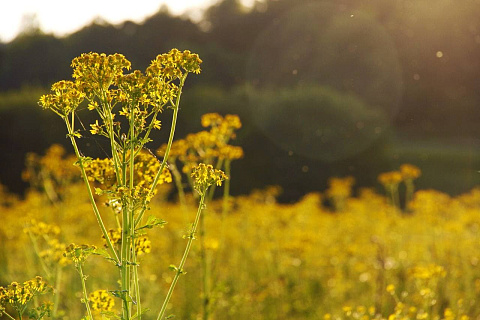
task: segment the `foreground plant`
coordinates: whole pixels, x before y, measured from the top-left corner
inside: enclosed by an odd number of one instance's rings
[[[42,96],[39,103],[43,108],[52,110],[64,120],[77,160],[76,164],[80,169],[96,219],[100,227],[107,251],[103,252],[86,245],[68,247],[65,255],[72,258],[82,279],[83,297],[89,318],[93,318],[89,300],[98,306],[95,294],[88,296],[82,267],[84,262],[81,258],[85,252],[101,254],[120,270],[119,289],[109,293],[113,296],[121,299],[122,308],[121,319],[141,318],[144,311],[141,302],[138,272],[138,255],[147,252],[145,245],[149,243],[145,230],[167,223],[161,219],[151,216],[145,219],[145,213],[160,184],[173,181],[167,165],[174,136],[183,86],[189,73],[200,73],[201,58],[187,50],[182,52],[172,49],[169,53],[156,56],[144,73],[136,70],[128,74],[122,73],[131,67],[130,62],[121,54],[108,55],[95,53],[83,54],[72,61],[74,81],[60,81],[52,85],[52,93]],[[194,177],[200,197],[200,202],[195,220],[187,237],[187,246],[180,265],[175,268],[175,278],[159,313],[158,319],[163,319],[167,305],[179,276],[183,271],[183,267],[194,238],[199,218],[205,206],[204,199],[210,185],[220,185],[226,177],[221,171],[199,164]],[[91,134],[107,137],[110,145],[110,156],[105,159],[92,159],[81,152],[76,141],[83,135],[76,123],[78,108],[85,100],[89,110],[97,112],[99,119],[90,125]],[[158,117],[166,109],[172,109],[171,130],[161,162],[144,146],[151,141],[151,131],[161,129],[161,123]],[[115,215],[116,227],[107,229],[95,200],[94,190],[96,195],[106,197]],[[109,303],[105,310],[109,312],[113,305]],[[102,313],[102,316],[116,316],[111,313]],[[95,184],[95,190],[90,183]]]
[[[0,287],[0,317],[3,315],[10,319],[16,319],[11,314],[6,311],[7,305],[14,309],[20,320],[22,319],[24,315],[28,315],[32,319],[40,320],[45,316],[49,316],[53,305],[51,302],[47,301],[43,302],[40,306],[37,302],[35,307],[29,309],[29,303],[38,296],[52,291],[45,281],[39,276],[38,276],[33,279],[26,281],[22,284],[17,282],[13,282],[6,287]]]

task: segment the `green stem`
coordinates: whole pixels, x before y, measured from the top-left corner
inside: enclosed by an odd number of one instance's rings
[[[156,187],[159,179],[163,171],[166,166],[168,158],[173,141],[176,125],[178,115],[180,100],[182,93],[182,89],[186,79],[188,73],[184,73],[186,74],[180,80],[177,98],[173,107],[172,124],[171,123],[170,133],[167,145],[163,159],[160,168],[155,177],[149,192],[149,194],[152,194]],[[146,202],[142,208],[135,222],[135,227],[140,223],[147,208]]]
[[[52,313],[52,318],[56,319],[58,309],[60,294],[60,288],[62,272],[62,267],[59,265],[57,265],[56,270],[57,268],[55,283],[55,288],[54,303]]]
[[[12,320],[16,320],[16,319],[6,312],[4,311],[2,311],[2,315],[5,315]]]
[[[90,309],[88,296],[87,293],[85,282],[85,275],[83,274],[83,270],[81,265],[80,263],[77,267],[77,271],[79,272],[81,279],[83,296],[84,302],[86,306],[87,312],[88,315],[91,320],[93,320],[93,317]]]
[[[174,160],[170,162],[169,167],[172,173],[174,180],[175,184],[177,188],[179,199],[181,205],[184,210],[187,208],[185,193],[182,183],[182,177],[180,172],[179,172],[177,167],[175,163],[175,158]]]
[[[133,255],[134,271],[134,276],[135,292],[136,298],[137,314],[137,318],[140,320],[141,320],[141,314],[142,316],[141,310],[140,287],[138,275],[138,269],[136,263],[136,255],[134,251]]]
[[[28,234],[31,240],[34,251],[37,256],[43,269],[49,279],[51,278],[51,274],[45,262],[41,257],[40,255],[40,251],[38,247],[38,244],[36,239],[31,232],[32,231],[28,231]]]
[[[134,247],[134,232],[135,228],[134,223],[134,207],[133,203],[134,179],[135,132],[134,127],[134,106],[133,101],[129,108],[131,109],[129,123],[129,141],[130,147],[128,161],[129,183],[128,187],[130,197],[128,206],[124,206],[122,238],[122,269],[121,267],[122,290],[126,296],[130,297],[131,277],[130,273],[132,268],[127,262],[131,260],[132,255],[135,256]],[[124,319],[130,319],[132,307],[132,303],[125,299],[124,304],[125,308],[123,309],[124,315]],[[124,182],[126,185],[126,161],[124,161],[124,170],[123,174],[124,178]],[[124,159],[126,159],[126,150],[124,150]],[[133,269],[136,273],[136,267],[133,263]]]
[[[228,205],[230,188],[231,174],[231,160],[227,160],[226,159],[224,169],[225,167],[225,173],[228,178],[224,182],[224,191],[223,195],[222,212],[222,222],[225,218],[226,214],[228,210]]]
[[[116,143],[114,135],[114,127],[112,115],[111,110],[112,110],[107,100],[105,92],[102,89],[102,95],[103,101],[101,102],[104,107],[104,114],[106,115],[108,132],[111,148],[112,157],[116,174],[117,182],[118,185],[121,185],[120,177],[121,177],[119,170],[119,164],[120,160],[117,152]]]
[[[208,320],[210,311],[210,286],[211,272],[209,264],[207,260],[206,251],[204,244],[206,231],[205,226],[204,215],[202,215],[200,222],[200,236],[199,236],[201,245],[200,256],[203,272],[203,290],[204,294],[203,301],[203,320]],[[222,221],[225,214],[225,204],[228,199],[229,186],[226,186],[226,191],[224,191],[223,205],[222,212]],[[216,188],[216,184],[210,187],[206,202],[212,201]],[[224,163],[224,159],[218,159],[215,168],[220,169]],[[230,172],[230,162],[228,159],[225,163],[225,167],[229,166],[228,167],[228,176]],[[228,180],[224,182],[230,182]],[[227,171],[227,167],[225,170]]]
[[[183,272],[183,269],[190,250],[193,242],[197,227],[198,226],[201,214],[205,207],[205,193],[202,193],[195,220],[192,226],[189,238],[183,255],[179,265],[177,268],[176,272],[166,296],[161,309],[157,318],[157,320],[163,320],[166,310],[176,284],[180,276]]]
[[[210,274],[210,270],[206,255],[205,240],[205,213],[200,218],[200,234],[199,238],[200,242],[200,255],[202,268],[203,286],[203,320],[208,320],[209,316],[209,307],[210,291],[209,284]]]
[[[122,209],[123,214],[122,223],[122,228],[121,251],[121,265],[120,269],[121,281],[121,285],[122,295],[124,295],[122,312],[123,316],[123,319],[129,319],[130,315],[129,310],[130,310],[128,301],[127,297],[129,296],[129,274],[130,270],[129,266],[127,262],[129,259],[128,254],[130,246],[130,239],[129,228],[130,230],[129,221],[128,206],[124,206]]]
[[[133,287],[135,291],[135,296],[137,312],[137,316],[139,320],[141,319],[141,310],[140,297],[140,293],[139,289],[140,287],[138,279],[138,267],[136,258],[135,239],[135,229],[132,222],[131,224],[130,231],[130,239],[131,247],[130,254],[130,259],[132,263],[133,277]],[[133,222],[134,220],[134,208],[131,209],[130,221]]]
[[[394,206],[399,209],[400,209],[400,202],[399,198],[398,185],[396,185],[393,192],[394,204]]]
[[[134,169],[135,147],[135,142],[136,136],[135,138],[134,117],[134,108],[133,103],[131,106],[129,135],[130,141],[130,145],[129,166],[129,190],[131,194],[132,194],[134,187]],[[134,229],[134,227],[131,228]],[[133,207],[132,210],[133,212]]]
[[[406,191],[405,202],[405,209],[407,212],[410,208],[410,202],[412,201],[414,192],[414,184],[412,179],[409,179],[405,180]]]
[[[149,126],[148,127],[147,131],[139,143],[139,146],[136,152],[135,151],[135,156],[139,155],[138,154],[142,149],[145,143],[145,141],[148,141],[148,139],[152,130],[154,121],[158,118],[157,117],[159,111],[158,111],[154,113],[152,120]]]
[[[72,122],[71,127],[67,117],[64,118],[66,124],[70,139],[76,155],[84,182],[87,188],[88,193],[89,197],[96,219],[100,226],[103,235],[107,243],[108,248],[110,251],[116,263],[120,265],[121,263],[110,239],[102,219],[98,208],[94,199],[93,193],[87,176],[85,170],[83,163],[83,157],[81,156],[73,134],[74,133],[73,126],[73,111],[72,114]]]

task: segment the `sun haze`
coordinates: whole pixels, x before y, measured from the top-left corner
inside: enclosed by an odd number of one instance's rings
[[[209,6],[217,2],[216,0],[139,0],[135,1],[115,0],[85,0],[75,3],[69,1],[49,0],[19,0],[15,1],[8,1],[8,6],[4,3],[0,11],[0,42],[7,42],[12,40],[19,32],[32,25],[38,27],[46,33],[53,33],[59,36],[71,33],[79,29],[97,19],[101,19],[113,24],[128,20],[139,22],[158,11],[163,5],[167,6],[170,12],[176,15],[186,13],[193,17]]]

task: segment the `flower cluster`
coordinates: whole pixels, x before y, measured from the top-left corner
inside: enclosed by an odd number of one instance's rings
[[[433,311],[435,306],[438,302],[438,282],[447,275],[444,267],[432,263],[427,265],[416,265],[409,269],[408,274],[415,283],[415,287],[408,294],[404,292],[400,295],[397,294],[396,286],[392,284],[387,285],[386,290],[393,298],[395,302],[394,312],[388,316],[388,320],[401,319],[428,319],[432,318],[439,319],[439,317],[432,317],[430,313]],[[451,308],[445,308],[443,312],[444,317],[441,319],[469,319],[465,315],[461,315],[462,311],[459,307],[457,318]]]
[[[193,168],[191,175],[194,181],[194,187],[196,191],[200,194],[204,194],[207,188],[213,185],[221,186],[222,182],[228,178],[223,171],[214,169],[212,165],[208,165],[201,163]]]
[[[109,229],[108,232],[108,236],[112,244],[115,245],[120,244],[122,237],[122,232],[121,228],[116,228],[118,229]],[[105,247],[107,247],[106,239],[103,235],[102,237],[105,242]]]
[[[160,169],[161,165],[157,158],[153,155],[146,151],[142,151],[136,156],[134,170],[135,192],[136,195],[146,195],[149,191],[153,184],[155,176]],[[167,168],[164,168],[159,178],[158,185],[166,183],[172,183],[172,178],[170,172]]]
[[[53,93],[41,96],[39,103],[43,108],[52,110],[64,118],[76,109],[84,99],[88,99],[88,109],[97,111],[103,123],[96,120],[91,126],[91,133],[104,135],[119,142],[121,135],[119,122],[113,122],[115,115],[113,109],[119,102],[121,105],[119,113],[128,119],[133,118],[130,124],[135,129],[128,134],[136,135],[127,137],[130,142],[137,141],[142,145],[149,141],[148,136],[152,129],[160,129],[160,122],[156,117],[167,103],[175,104],[173,100],[181,90],[186,74],[190,72],[199,73],[201,61],[198,55],[186,50],[182,52],[174,48],[168,53],[159,55],[151,63],[144,75],[141,71],[136,70],[129,74],[124,74],[124,70],[129,70],[132,64],[121,54],[106,55],[91,52],[83,54],[73,59],[72,64],[74,81],[61,80],[52,86]],[[67,124],[73,133],[73,124],[67,119]],[[75,132],[76,136],[80,137],[79,133]],[[140,137],[141,132],[144,136]],[[173,81],[182,78],[178,81]]]
[[[409,164],[402,164],[399,171],[393,171],[381,173],[378,177],[379,182],[386,187],[389,187],[397,185],[403,181],[412,180],[417,179],[421,174],[421,170],[417,167],[413,165]]]
[[[66,246],[64,243],[60,243],[59,240],[54,238],[55,239],[50,239],[47,243],[48,247],[45,249],[39,252],[39,257],[45,261],[47,265],[53,268],[55,265],[64,266],[70,263],[69,259],[63,255]]]
[[[150,253],[151,251],[151,242],[147,235],[139,235],[141,236],[137,236],[134,241],[135,251],[137,255],[141,255],[143,254]]]
[[[89,299],[93,311],[103,312],[107,312],[112,311],[113,308],[115,304],[113,297],[109,294],[107,290],[97,290],[89,294]]]
[[[387,188],[389,188],[393,186],[397,186],[402,182],[403,178],[401,173],[397,171],[389,171],[391,172],[386,172],[382,173],[378,176],[378,180],[381,184]]]
[[[78,107],[83,101],[85,97],[85,93],[80,90],[75,82],[62,80],[53,84],[51,88],[52,93],[50,94],[42,95],[39,101],[40,106],[41,106],[45,109],[49,109],[53,111],[62,117],[66,117]]]
[[[391,198],[392,203],[397,207],[400,207],[399,199],[398,190],[400,183],[404,183],[406,189],[405,198],[405,208],[411,211],[411,202],[413,198],[414,189],[415,189],[413,181],[418,178],[421,174],[421,170],[417,167],[413,165],[409,164],[402,164],[399,171],[393,171],[381,173],[377,178]]]
[[[59,226],[53,224],[49,224],[32,219],[25,226],[23,229],[24,233],[28,234],[38,256],[41,260],[41,264],[48,277],[57,274],[58,269],[67,265],[72,262],[63,255],[66,245],[59,240],[60,236],[60,230]]]
[[[96,182],[108,189],[117,184],[116,175],[114,167],[113,160],[109,158],[104,159],[94,159],[85,163],[84,166],[88,179],[92,182]]]
[[[139,152],[135,158],[133,173],[134,188],[130,196],[134,199],[138,200],[144,197],[150,198],[153,196],[150,191],[157,173],[160,169],[161,165],[155,156],[146,151]],[[104,159],[95,159],[85,163],[85,170],[89,180],[100,184],[104,189],[104,190],[125,192],[125,188],[118,184],[116,177],[113,160],[109,158]],[[157,186],[166,183],[172,182],[172,178],[170,172],[167,168],[164,168],[159,178]],[[129,178],[123,184],[125,185],[129,185]],[[127,171],[127,177],[131,177],[130,176]],[[157,193],[155,188],[153,194]],[[128,152],[127,154],[128,158],[130,155]]]
[[[348,198],[352,195],[352,188],[356,180],[350,176],[349,177],[341,178],[334,177],[329,179],[329,187],[326,191],[327,197],[331,200],[334,207],[336,211],[343,211],[345,208],[345,203]]]
[[[90,255],[94,254],[97,248],[93,245],[76,245],[73,243],[66,247],[64,252],[64,256],[72,260],[75,264],[77,266],[83,265],[86,260]]]
[[[105,55],[104,53],[100,54],[91,52],[82,54],[78,57],[74,58],[71,64],[73,70],[73,74],[72,76],[77,82],[82,91],[90,98],[94,95],[101,95],[102,93],[106,93],[111,85],[116,85],[117,77],[123,74],[124,69],[130,70],[131,64],[122,54]]]
[[[119,76],[117,80],[119,91],[118,89],[117,100],[120,102],[124,102],[130,106],[139,104],[143,108],[142,111],[147,112],[146,106],[153,105],[155,111],[161,111],[161,108],[175,97],[178,91],[178,87],[173,82],[166,82],[157,77],[152,77],[152,75],[145,75],[138,70],[136,70],[129,74]],[[121,114],[129,118],[130,113],[125,106]],[[138,112],[142,109],[139,109],[135,112]]]
[[[34,220],[36,219],[31,219],[29,223],[24,227],[23,231],[28,234],[30,234],[35,237],[47,237],[56,236],[60,233],[60,229],[58,226],[45,223],[45,222]]]
[[[210,113],[202,116],[201,121],[203,127],[210,127],[210,131],[202,131],[187,135],[185,139],[176,140],[172,145],[169,156],[171,163],[175,164],[176,160],[180,161],[182,165],[182,171],[186,174],[190,174],[193,168],[199,163],[214,164],[220,161],[229,161],[242,158],[244,154],[241,147],[227,144],[230,140],[235,138],[235,131],[241,128],[241,121],[237,115],[227,115],[223,117],[217,113]],[[163,144],[156,152],[160,155],[164,157],[167,145]]]
[[[26,167],[22,174],[22,179],[30,184],[31,188],[41,191],[44,191],[51,201],[55,202],[62,199],[69,186],[73,183],[80,181],[80,173],[77,167],[73,165],[77,160],[74,155],[67,155],[65,150],[60,144],[54,144],[46,150],[45,155],[41,156],[34,153],[28,153],[25,162]]]
[[[171,49],[170,52],[163,54],[157,56],[155,60],[153,60],[149,66],[146,71],[147,74],[156,76],[160,75],[164,75],[169,79],[173,79],[182,78],[184,72],[190,72],[198,74],[201,72],[200,65],[202,61],[197,54],[191,53],[188,49],[182,52],[177,49]]]
[[[400,167],[400,172],[404,180],[407,180],[412,179],[410,180],[416,179],[421,176],[421,170],[417,167],[413,165],[409,164],[402,164]]]
[[[224,139],[225,144],[229,139],[234,139],[235,135],[234,131],[240,129],[242,126],[240,119],[237,115],[228,114],[224,117],[223,117],[217,113],[210,113],[202,116],[201,121],[203,127],[211,127],[211,132],[215,135]]]
[[[4,309],[7,303],[11,305],[14,309],[19,310],[24,310],[27,303],[33,299],[36,295],[47,293],[51,289],[45,281],[40,276],[36,276],[34,279],[28,280],[21,284],[17,282],[13,282],[6,287],[0,287],[0,308],[3,307]]]
[[[446,275],[446,271],[444,267],[439,265],[431,264],[427,265],[420,265],[413,267],[409,270],[409,274],[414,278],[416,279],[427,280],[435,278],[444,278]]]

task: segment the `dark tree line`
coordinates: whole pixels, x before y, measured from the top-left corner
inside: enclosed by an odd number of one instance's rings
[[[420,137],[479,138],[480,64],[480,3],[476,1],[432,0],[354,0],[329,1],[323,0],[263,0],[247,11],[237,0],[223,0],[208,9],[202,21],[195,23],[184,17],[175,17],[163,8],[139,24],[129,21],[116,25],[96,22],[68,36],[60,38],[34,30],[23,33],[11,42],[0,45],[0,118],[4,120],[4,132],[10,131],[7,120],[29,118],[25,112],[6,107],[1,98],[26,86],[46,88],[54,81],[71,77],[70,60],[83,52],[123,53],[132,63],[135,69],[144,69],[155,56],[172,48],[189,49],[198,53],[204,61],[202,75],[192,80],[185,102],[190,110],[182,119],[184,127],[178,134],[200,129],[198,119],[204,112],[238,113],[244,119],[245,127],[239,137],[239,143],[245,146],[247,157],[237,169],[254,173],[241,175],[238,191],[246,191],[249,184],[255,186],[272,183],[281,183],[293,198],[313,189],[324,189],[327,176],[353,174],[366,184],[373,184],[377,171],[390,167],[383,157],[388,132],[397,131]],[[328,135],[367,136],[365,130],[382,131],[381,135],[356,153],[326,161],[301,152],[305,148],[299,140],[299,150],[288,150],[287,138],[274,130],[288,130],[288,120],[299,115],[292,123],[300,124],[323,115],[315,109],[316,105],[332,108],[347,115],[352,109],[361,121],[314,123],[311,137],[307,137],[309,130],[303,133],[306,146],[317,143],[312,137],[318,136],[319,146],[334,155],[338,153]],[[47,139],[24,145],[24,149],[11,153],[10,157],[17,157],[32,148],[38,151],[57,139],[44,127]],[[275,123],[262,126],[260,117],[267,117],[276,104],[280,106],[289,119],[270,117]],[[296,107],[295,95],[303,94],[302,105],[297,114],[290,111]],[[281,94],[270,94],[284,90],[287,100],[278,100]],[[351,101],[352,107],[338,108],[344,101]],[[324,98],[312,93],[317,85]],[[27,140],[27,133],[13,135]],[[255,104],[272,106],[266,111]],[[255,154],[255,161],[248,158],[248,153]],[[25,121],[35,127],[35,122],[27,119]],[[0,180],[12,179],[3,174]],[[298,168],[311,168],[307,173]],[[384,126],[378,124],[384,116]],[[36,110],[31,117],[39,117]],[[254,179],[262,174],[264,179]]]

